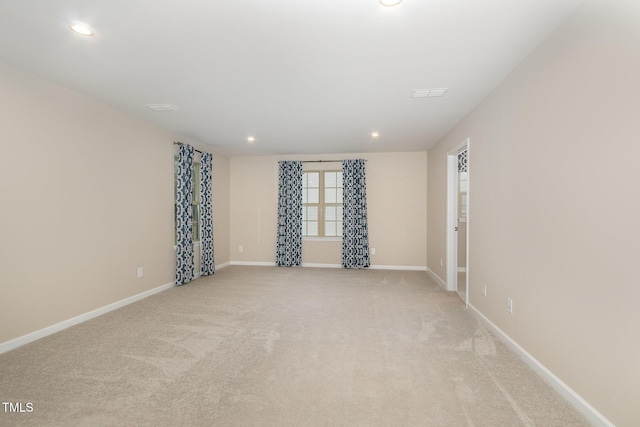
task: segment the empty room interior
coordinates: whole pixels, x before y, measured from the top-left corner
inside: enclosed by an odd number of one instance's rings
[[[640,205],[640,169],[634,162],[640,151],[640,2],[629,0],[420,1],[414,0],[179,2],[166,1],[0,0],[1,223],[0,228],[0,425],[183,425],[640,426],[640,281],[635,278],[640,228],[632,222]]]

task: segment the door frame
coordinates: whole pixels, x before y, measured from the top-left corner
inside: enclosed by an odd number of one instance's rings
[[[446,241],[446,278],[447,290],[457,292],[458,284],[457,276],[458,272],[458,245],[457,232],[455,228],[458,224],[458,153],[466,148],[469,162],[470,148],[470,139],[466,138],[447,153],[447,218]],[[464,296],[460,295],[466,306],[468,306],[469,270],[469,216],[470,211],[469,204],[470,196],[469,198],[470,187],[467,194],[466,253],[466,273],[465,277]],[[470,185],[470,173],[469,175],[469,187]]]

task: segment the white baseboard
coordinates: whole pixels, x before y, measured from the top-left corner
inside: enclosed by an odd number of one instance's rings
[[[405,266],[383,265],[371,265],[369,268],[373,270],[393,270],[416,271],[427,271],[427,267],[425,266]]]
[[[426,270],[428,274],[442,289],[447,290],[447,285],[445,281],[441,279],[438,275],[427,267],[427,270]]]
[[[420,271],[427,271],[427,268],[424,266],[403,266],[381,265],[371,265],[368,269],[377,270],[397,270]],[[255,266],[276,266],[275,262],[264,262],[242,261],[230,261],[230,265]],[[310,263],[302,263],[301,267],[306,268],[342,268],[341,264]]]
[[[217,265],[215,267],[216,271],[219,270],[223,269],[231,265],[231,263],[230,261],[219,265]]]
[[[334,264],[314,263],[302,263],[301,267],[316,268],[336,268],[334,269],[342,268],[342,264]]]
[[[275,262],[264,262],[244,261],[230,261],[230,265],[251,266],[276,266]]]
[[[591,422],[594,426],[605,427],[615,427],[615,425],[553,373],[524,349],[508,335],[487,318],[476,308],[471,303],[468,306],[474,314],[486,325],[511,349],[532,369],[540,376],[555,390]]]
[[[175,282],[171,282],[113,303],[44,328],[17,338],[1,343],[0,344],[0,354],[14,349],[21,346],[32,342],[44,337],[81,323],[145,298],[171,288],[175,286]]]

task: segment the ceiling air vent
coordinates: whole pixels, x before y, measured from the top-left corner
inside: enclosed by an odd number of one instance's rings
[[[442,97],[447,92],[448,88],[431,88],[433,89],[428,89],[414,90],[412,93],[412,97],[415,98],[439,97]]]
[[[145,106],[157,112],[161,112],[176,111],[178,110],[178,107],[172,104],[147,104]]]

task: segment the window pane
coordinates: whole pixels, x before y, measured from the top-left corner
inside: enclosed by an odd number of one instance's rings
[[[318,236],[318,226],[317,222],[307,222],[307,236]]]
[[[309,189],[308,192],[308,199],[307,203],[319,203],[319,189]]]
[[[343,187],[343,177],[342,172],[337,172],[337,187]]]
[[[199,188],[200,184],[200,163],[194,163],[192,170],[192,185],[193,203],[200,203],[200,192]]]
[[[302,190],[302,203],[308,203],[308,199],[307,190],[308,189],[304,188]]]
[[[319,173],[317,172],[310,172],[306,174],[308,178],[307,185],[309,187],[319,188]]]
[[[199,205],[194,204],[193,206],[192,204],[193,216],[193,238],[194,242],[200,241],[199,240]]]
[[[318,217],[318,208],[313,206],[308,206],[307,208],[306,206],[307,212],[306,211],[307,218],[308,220],[313,221],[317,221]]]
[[[325,235],[328,236],[336,236],[336,223],[334,222],[325,222]]]
[[[338,188],[337,191],[337,199],[336,203],[343,203],[343,190],[342,188]]]
[[[462,194],[461,197],[461,204],[460,206],[461,216],[466,218],[467,214],[467,196],[466,194]]]
[[[342,221],[338,221],[337,224],[337,236],[338,236],[342,237],[343,223]]]
[[[325,207],[325,220],[329,221],[336,220],[336,207],[331,206],[329,207]]]
[[[338,206],[337,209],[337,219],[342,220],[343,218],[343,208],[342,206]]]
[[[336,189],[334,188],[325,188],[325,203],[336,203],[337,197]]]
[[[336,183],[337,181],[335,172],[325,172],[325,188],[334,187],[336,187]]]
[[[462,192],[468,192],[468,181],[467,177],[468,173],[466,172],[462,172],[460,173],[459,174],[459,191]]]

